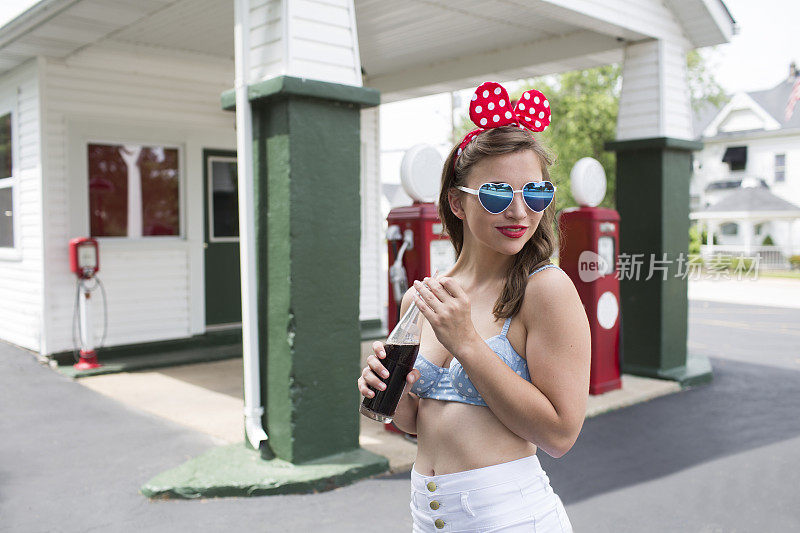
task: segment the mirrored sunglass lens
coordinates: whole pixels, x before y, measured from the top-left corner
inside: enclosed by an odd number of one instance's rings
[[[501,212],[507,208],[511,203],[513,198],[513,189],[507,184],[483,184],[479,190],[479,198],[483,206],[492,213],[496,214]]]
[[[532,182],[525,185],[523,189],[523,196],[526,203],[531,209],[537,212],[541,212],[550,204],[553,199],[555,190],[553,186],[550,182]]]

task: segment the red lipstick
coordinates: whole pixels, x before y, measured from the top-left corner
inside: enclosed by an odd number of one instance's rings
[[[510,226],[497,227],[496,229],[505,236],[511,238],[519,238],[523,236],[526,232],[528,228],[527,226],[515,225],[508,225]]]

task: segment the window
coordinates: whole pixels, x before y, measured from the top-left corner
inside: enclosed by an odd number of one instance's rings
[[[723,190],[736,188],[740,186],[742,180],[726,180],[722,181],[716,181],[708,184],[705,188],[706,192],[717,190]]]
[[[14,193],[13,160],[12,127],[11,112],[0,116],[0,248],[13,248],[15,239],[14,230]]]
[[[785,182],[785,154],[775,154],[775,164],[774,162],[775,170],[775,182]]]
[[[728,163],[731,171],[744,170],[746,166],[747,158],[747,146],[739,146],[737,147],[727,147],[722,159],[722,161]]]
[[[209,172],[209,202],[211,207],[209,211],[209,233],[211,241],[238,241],[239,233],[239,225],[237,161],[235,157],[210,156],[208,160]]]
[[[91,235],[95,237],[123,237],[134,238],[156,236],[178,236],[180,232],[180,221],[179,154],[176,147],[89,143],[88,148],[88,168],[89,202]]]
[[[725,223],[720,226],[721,234],[728,236],[736,236],[738,233],[738,225],[735,223]]]

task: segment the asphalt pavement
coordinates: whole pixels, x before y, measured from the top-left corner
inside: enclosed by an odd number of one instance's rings
[[[800,462],[800,309],[771,308],[693,301],[690,305],[689,349],[710,355],[714,371],[714,382],[588,419],[574,448],[560,460],[538,453],[555,491],[561,496],[576,532],[779,532],[800,530],[800,490],[795,480]],[[408,506],[409,476],[407,472],[361,481],[353,485],[320,494],[183,501],[148,501],[137,490],[149,478],[217,445],[210,437],[107,399],[39,364],[29,352],[0,343],[0,531],[28,532],[141,531],[297,531],[348,532],[380,529],[383,533],[408,532],[411,528]]]

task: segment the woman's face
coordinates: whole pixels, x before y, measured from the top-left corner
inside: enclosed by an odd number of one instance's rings
[[[477,196],[454,189],[450,193],[450,204],[454,214],[464,222],[464,242],[471,238],[483,245],[506,255],[516,255],[533,235],[543,215],[533,211],[525,204],[521,193],[514,193],[513,201],[506,210],[498,214],[489,213],[480,203]],[[473,166],[465,181],[464,186],[476,190],[483,184],[489,182],[506,182],[516,191],[520,190],[527,182],[543,180],[540,162],[536,153],[529,149],[509,154],[486,157]]]

